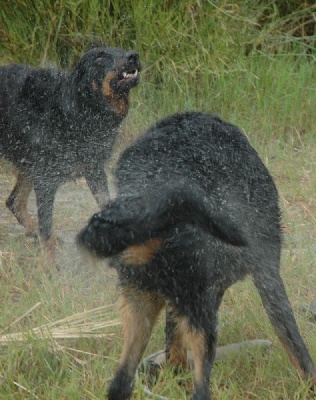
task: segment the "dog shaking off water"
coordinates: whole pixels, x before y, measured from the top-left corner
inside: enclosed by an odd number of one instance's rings
[[[68,179],[81,175],[85,177],[91,191],[99,205],[104,204],[107,196],[107,183],[104,168],[105,160],[109,157],[117,130],[129,109],[129,90],[139,82],[140,63],[138,53],[131,51],[127,52],[117,48],[95,48],[85,54],[70,73],[51,69],[38,69],[22,65],[13,65],[0,67],[0,156],[12,162],[17,169],[17,182],[6,203],[19,222],[26,227],[26,234],[36,234],[36,226],[27,211],[27,201],[33,187],[35,190],[38,212],[39,233],[48,251],[52,253],[54,241],[52,234],[52,218],[54,197],[59,186]]]
[[[122,291],[121,299],[124,345],[119,368],[109,389],[109,400],[130,399],[134,376],[159,312],[167,302],[171,310],[167,322],[168,360],[175,365],[186,363],[186,345],[192,347],[195,369],[194,400],[210,400],[209,381],[216,348],[217,312],[226,289],[250,273],[259,292],[268,317],[294,365],[304,378],[316,378],[313,363],[299,332],[279,271],[281,242],[278,194],[270,174],[244,135],[234,126],[212,115],[194,112],[174,115],[159,122],[122,154],[117,167],[118,197],[93,217],[77,238],[79,245],[100,257],[110,257],[117,270]]]

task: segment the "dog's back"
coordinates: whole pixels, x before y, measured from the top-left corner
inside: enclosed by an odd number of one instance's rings
[[[196,265],[199,258],[199,272],[204,285],[211,284],[217,269],[221,266],[223,286],[228,286],[248,274],[270,270],[278,274],[280,259],[281,243],[280,212],[278,204],[278,194],[272,178],[268,171],[244,134],[235,126],[223,121],[217,116],[196,112],[189,112],[174,115],[166,118],[152,127],[129,148],[122,155],[117,166],[118,199],[128,197],[130,203],[129,208],[138,214],[140,206],[151,211],[156,207],[152,204],[159,204],[166,193],[183,188],[188,188],[188,196],[194,192],[208,211],[209,215],[221,214],[238,228],[247,241],[247,247],[237,249],[222,242],[195,224],[175,224],[164,232],[169,243],[168,262],[175,265],[181,258]],[[143,282],[145,287],[153,289],[160,273],[160,267],[158,263],[148,267],[148,276],[137,270],[132,272],[127,280]],[[191,288],[200,284],[198,280],[188,280]],[[124,266],[124,271],[121,275],[124,281],[127,270]],[[170,221],[175,211],[169,211]],[[169,295],[173,293],[173,288],[169,287]],[[168,270],[171,279],[173,270]]]
[[[126,194],[157,191],[161,192],[165,186],[171,187],[182,182],[187,182],[202,189],[211,212],[220,210],[245,229],[251,238],[259,237],[280,246],[280,215],[278,203],[278,195],[271,176],[258,155],[242,132],[236,127],[226,122],[222,121],[219,117],[196,112],[189,112],[168,117],[155,125],[132,146],[123,153],[118,165],[117,174],[119,193]]]
[[[49,135],[48,128],[52,132],[51,126],[58,123],[58,119],[54,118],[54,104],[55,110],[60,101],[60,108],[63,106],[61,96],[61,88],[63,73],[59,71],[51,69],[41,69],[23,65],[14,65],[0,67],[0,152],[0,156],[18,164],[24,159],[34,159],[34,154],[38,158],[37,150],[44,147],[48,140]]]

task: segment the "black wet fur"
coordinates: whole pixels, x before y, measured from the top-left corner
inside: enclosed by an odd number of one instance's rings
[[[277,189],[269,172],[245,136],[238,128],[216,116],[197,112],[188,112],[167,117],[153,126],[120,156],[117,168],[118,197],[99,213],[95,214],[77,238],[79,245],[102,257],[114,256],[111,263],[117,269],[123,295],[128,292],[127,303],[135,296],[135,303],[142,292],[152,296],[160,296],[170,304],[172,315],[167,324],[167,346],[171,348],[176,336],[178,321],[188,321],[189,334],[202,333],[195,343],[204,342],[202,361],[203,378],[196,379],[193,400],[210,400],[209,387],[210,371],[215,355],[217,335],[217,312],[226,289],[247,275],[251,275],[272,325],[303,377],[315,379],[315,370],[312,360],[299,332],[280,274],[281,228]],[[140,350],[133,360],[123,359],[110,390],[110,399],[119,399],[120,389],[129,396],[129,388],[121,388],[135,372],[136,362],[142,355]],[[129,265],[128,252],[133,246],[143,244],[145,248],[152,239],[161,239],[161,244],[144,265]],[[144,333],[144,327],[140,327],[139,335]],[[132,346],[129,355],[134,355]],[[149,340],[147,332],[144,341]],[[144,319],[147,318],[144,306]],[[139,304],[140,309],[146,304]]]
[[[211,234],[225,242],[237,246],[243,246],[247,245],[247,240],[243,234],[231,220],[221,213],[212,215],[204,202],[203,197],[199,197],[196,190],[187,186],[175,187],[173,189],[167,188],[165,193],[153,193],[148,200],[148,208],[142,203],[142,197],[123,197],[120,202],[115,201],[108,204],[107,208],[92,217],[89,226],[78,237],[78,243],[82,244],[92,250],[99,257],[107,257],[117,254],[128,246],[143,243],[148,240],[162,236],[166,232],[179,225],[188,224],[199,227],[207,233]],[[132,210],[137,202],[139,204],[137,220]]]
[[[59,186],[67,180],[81,176],[85,177],[90,188],[98,203],[103,205],[108,193],[107,181],[104,169],[105,161],[109,158],[117,131],[128,110],[128,102],[129,90],[139,82],[139,74],[132,76],[141,69],[138,53],[131,51],[127,51],[117,48],[95,48],[84,54],[75,67],[69,72],[54,69],[38,68],[22,65],[12,65],[0,67],[0,156],[12,162],[18,171],[18,182],[7,201],[7,206],[22,224],[23,220],[20,215],[26,210],[18,209],[18,203],[24,195],[28,197],[30,191],[34,187],[37,201],[40,236],[47,242],[51,238],[53,205],[55,194]],[[128,80],[125,73],[130,74]]]

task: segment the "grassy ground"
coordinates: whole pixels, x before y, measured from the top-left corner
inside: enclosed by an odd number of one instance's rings
[[[151,123],[165,115],[182,110],[195,109],[217,113],[242,127],[272,173],[279,188],[285,235],[282,263],[282,273],[301,331],[316,363],[316,325],[300,310],[316,299],[316,139],[315,111],[316,97],[315,53],[309,52],[312,41],[288,36],[286,29],[301,21],[300,9],[291,18],[272,21],[259,31],[257,22],[259,10],[251,9],[252,2],[181,2],[181,7],[174,8],[170,2],[139,1],[131,14],[129,2],[112,1],[111,19],[98,2],[54,1],[25,2],[17,0],[0,5],[0,39],[3,38],[1,64],[13,61],[38,65],[52,62],[65,66],[70,65],[90,38],[89,31],[109,43],[139,50],[144,66],[141,85],[132,93],[132,108],[116,147],[116,155]],[[113,323],[119,316],[115,303],[118,296],[115,273],[103,263],[94,264],[81,257],[73,243],[74,237],[97,207],[83,180],[69,183],[60,189],[55,204],[54,224],[60,241],[58,253],[59,274],[44,275],[40,246],[24,236],[23,231],[5,207],[5,201],[15,181],[10,165],[0,162],[0,336],[27,330],[105,305],[115,304],[101,311],[96,310],[90,315],[79,315],[77,321],[90,337],[37,340],[30,332],[24,342],[10,341],[0,347],[0,399],[91,400],[105,398],[105,389],[112,377],[118,363],[122,342],[121,328]],[[249,279],[234,286],[226,293],[220,313],[219,345],[257,338],[270,339],[273,343],[272,350],[265,352],[253,350],[218,363],[212,372],[212,393],[214,399],[312,399],[308,385],[299,378],[276,337],[265,314],[258,295]],[[193,377],[189,371],[177,378],[167,367],[161,374],[152,391],[176,400],[190,398]],[[164,319],[162,315],[145,354],[154,352],[163,347]],[[147,399],[141,376],[136,382],[133,400]],[[59,324],[58,329],[67,327],[77,333],[79,327],[72,320]],[[245,48],[248,43],[260,45],[260,49],[245,57]],[[33,195],[29,203],[30,212],[36,213]],[[109,326],[102,328],[101,321],[109,321]],[[309,12],[316,11],[312,1]],[[102,331],[104,337],[93,337]]]
[[[0,204],[1,225],[0,230],[0,294],[2,334],[22,331],[106,304],[113,304],[118,297],[115,272],[108,269],[102,263],[95,265],[81,258],[73,244],[74,235],[97,208],[84,182],[70,183],[61,188],[56,200],[55,223],[58,235],[62,240],[58,254],[58,261],[62,268],[61,274],[48,277],[41,270],[40,247],[25,237],[22,230],[4,206],[5,199],[14,183],[14,177],[9,164],[1,164]],[[122,342],[120,327],[112,327],[104,330],[108,334],[103,338],[85,338],[69,340],[35,340],[31,334],[25,343],[9,343],[1,349],[0,368],[0,399],[101,399],[118,362]],[[273,134],[270,140],[260,139],[264,136],[266,115],[262,115],[262,128],[253,138],[262,157],[274,176],[279,188],[285,228],[285,241],[282,264],[283,275],[301,330],[315,360],[316,358],[316,326],[300,311],[302,306],[307,305],[316,299],[315,249],[316,227],[316,180],[315,176],[316,144],[312,140],[295,138],[279,139]],[[216,365],[212,375],[212,392],[215,399],[300,399],[313,398],[308,393],[308,386],[298,377],[271,328],[252,283],[248,280],[236,285],[227,292],[220,316],[220,326],[219,343],[224,344],[255,338],[266,338],[273,342],[273,349],[267,352],[253,351],[229,359]],[[152,391],[174,399],[185,399],[191,388],[191,373],[185,373],[186,380],[180,382],[167,368]],[[151,340],[147,353],[163,348],[163,316]],[[139,379],[136,385],[134,399],[147,399]],[[117,309],[104,310],[104,320],[112,320],[118,317]],[[137,118],[137,106],[126,126],[132,126]],[[254,121],[250,117],[244,124],[260,126],[259,117]],[[34,197],[30,201],[30,212],[35,212]],[[27,312],[39,302],[39,306],[32,312]],[[25,317],[14,323],[25,312]],[[250,139],[253,133],[246,131]],[[291,126],[293,132],[299,127]],[[87,320],[83,317],[82,324]]]

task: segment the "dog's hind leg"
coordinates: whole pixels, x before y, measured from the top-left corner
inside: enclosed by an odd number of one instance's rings
[[[264,307],[276,333],[287,352],[293,365],[297,368],[303,378],[311,379],[316,382],[316,372],[312,360],[300,334],[282,279],[277,270],[270,269],[266,272],[262,271],[254,273],[254,283],[261,297]]]
[[[216,329],[217,323],[217,312],[220,301],[216,296],[214,292],[210,294],[207,290],[204,295],[199,296],[194,303],[191,304],[188,316],[179,318],[178,330],[183,334],[187,346],[191,347],[193,355],[195,380],[194,383],[193,400],[210,400],[210,375],[212,366],[214,362],[216,353],[217,333]]]
[[[185,366],[187,362],[187,346],[184,340],[183,335],[179,326],[179,316],[177,312],[169,301],[167,301],[166,306],[166,326],[165,330],[166,338],[166,361],[172,365],[176,367],[181,366]]]
[[[26,235],[31,236],[37,236],[37,226],[35,221],[33,217],[28,213],[27,208],[28,199],[33,187],[32,180],[24,173],[18,170],[17,174],[17,178],[15,186],[7,200],[6,205],[16,218],[19,223],[25,227],[25,231]]]
[[[164,304],[164,300],[158,295],[142,292],[132,288],[124,288],[120,299],[121,305],[122,322],[124,335],[124,344],[119,367],[114,379],[111,384],[109,389],[108,396],[109,400],[126,400],[130,398],[132,393],[134,377],[136,370],[148,342],[153,326],[160,311]]]

